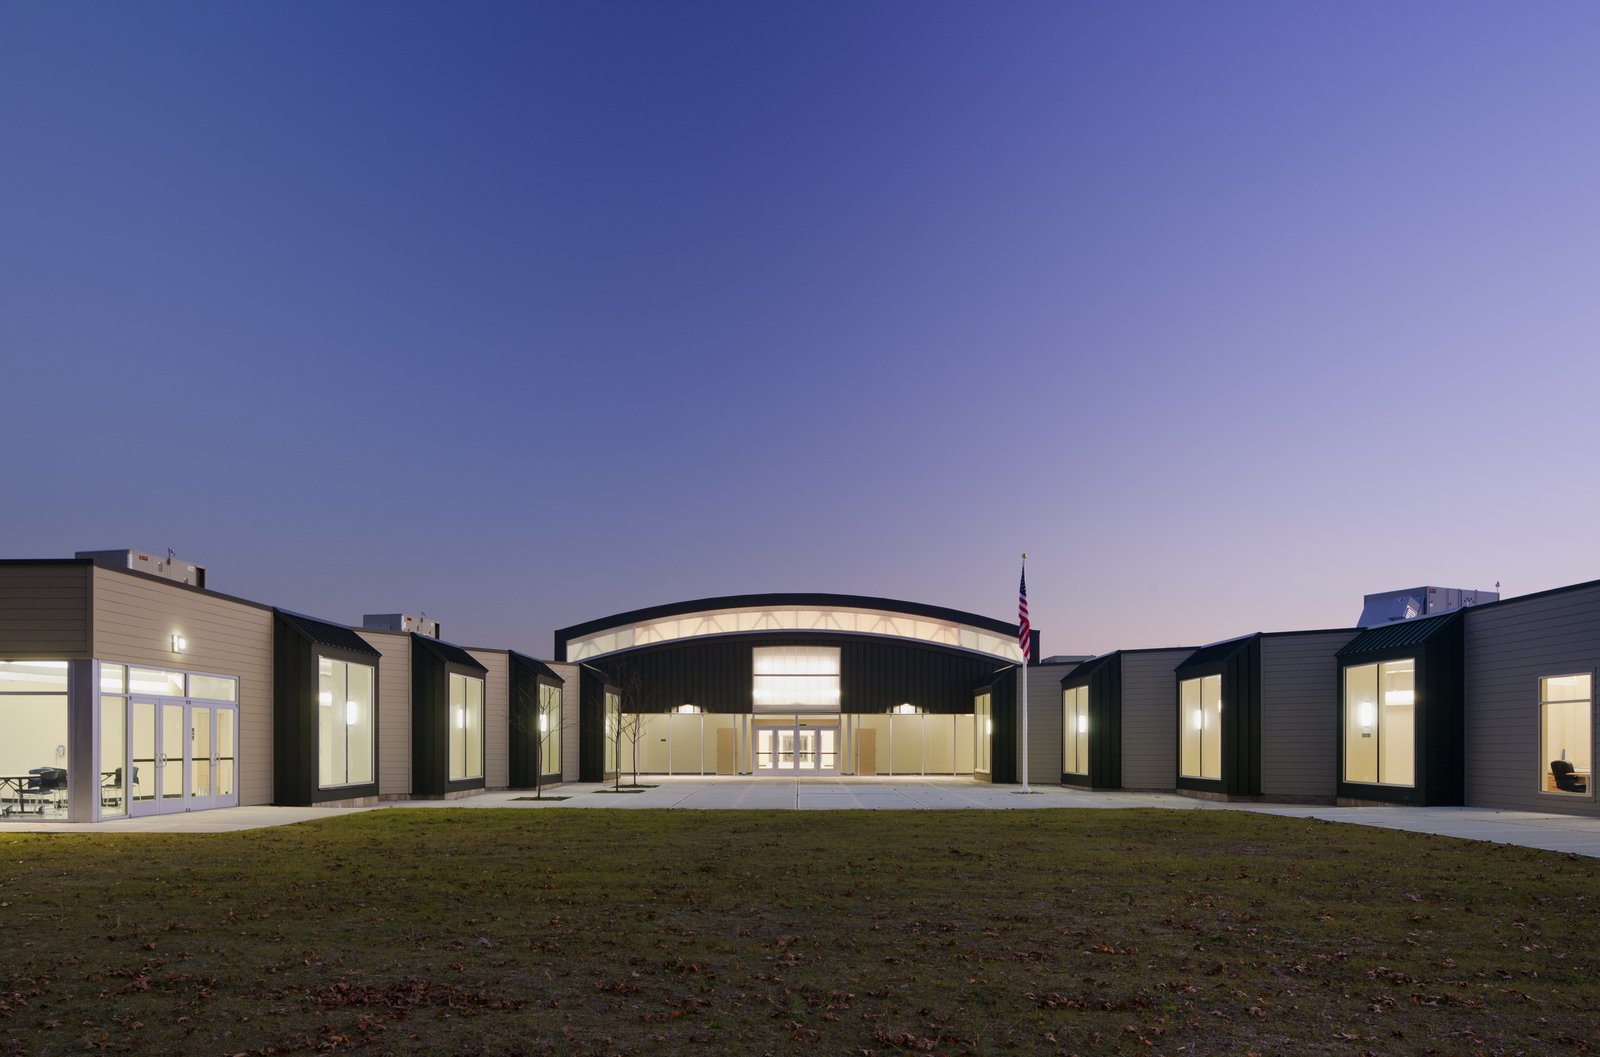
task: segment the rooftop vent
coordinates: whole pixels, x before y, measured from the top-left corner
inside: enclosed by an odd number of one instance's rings
[[[363,616],[363,627],[369,629],[412,632],[436,639],[440,638],[440,625],[438,621],[427,618],[425,614],[417,615],[395,613],[393,614],[367,614]]]
[[[130,550],[77,551],[74,557],[88,559],[101,567],[139,572],[202,588],[206,587],[206,567],[178,560],[170,549],[163,556]]]
[[[1447,588],[1426,586],[1416,588],[1365,595],[1359,626],[1365,628],[1445,613],[1459,609],[1500,600],[1499,591]]]

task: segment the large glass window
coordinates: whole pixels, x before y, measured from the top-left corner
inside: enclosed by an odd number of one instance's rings
[[[1592,793],[1592,675],[1586,674],[1540,678],[1540,756],[1541,792],[1588,797]]]
[[[562,771],[562,688],[541,684],[539,688],[539,713],[538,724],[541,773],[547,775],[559,775]]]
[[[1181,731],[1180,776],[1213,780],[1221,780],[1221,753],[1222,703],[1220,674],[1180,681],[1180,715]]]
[[[1346,782],[1404,786],[1414,786],[1415,766],[1415,659],[1405,659],[1345,668],[1343,726]]]
[[[374,776],[374,745],[375,741],[374,704],[375,670],[370,666],[319,657],[319,786],[323,788],[370,783]],[[200,676],[191,677],[191,685],[200,681]],[[222,686],[214,686],[213,691],[222,692]],[[212,679],[212,683],[233,681]]]
[[[991,773],[992,761],[992,735],[993,731],[992,710],[992,694],[986,691],[975,696],[974,701],[974,719],[975,723],[974,744],[974,771],[984,773]]]
[[[604,773],[610,774],[618,770],[619,737],[621,729],[620,694],[615,691],[607,690],[604,697],[604,719],[605,741]]]
[[[1088,702],[1088,686],[1081,686],[1063,690],[1063,773],[1083,775],[1088,775],[1088,739],[1089,735]]]
[[[127,701],[125,697],[106,694],[101,696],[101,717],[100,814],[102,818],[120,817],[127,814],[128,778],[126,771],[127,747],[126,743],[127,721]],[[121,680],[109,681],[103,669],[102,685],[121,686]]]
[[[451,673],[449,677],[449,779],[453,781],[483,777],[484,713],[484,679]]]
[[[760,647],[753,650],[753,700],[755,712],[809,710],[838,710],[840,703],[840,650],[836,647],[789,647]]]
[[[68,810],[67,782],[68,726],[67,661],[0,661],[0,814],[65,818]]]

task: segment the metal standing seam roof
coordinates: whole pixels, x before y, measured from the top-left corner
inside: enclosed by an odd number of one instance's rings
[[[488,669],[463,648],[443,641],[412,633],[413,640],[423,648],[446,662],[487,673]]]
[[[533,670],[538,676],[546,678],[561,686],[565,686],[565,680],[544,662],[514,651],[509,651],[511,657],[521,664]]]
[[[1061,681],[1061,686],[1066,687],[1069,682],[1075,683],[1081,679],[1089,676],[1113,663],[1120,657],[1121,651],[1113,651],[1080,663],[1064,676]]]
[[[348,627],[282,610],[276,609],[278,617],[314,644],[330,648],[381,658],[381,652]]]
[[[1466,610],[1457,610],[1445,614],[1396,622],[1372,628],[1363,632],[1337,652],[1336,657],[1344,657],[1387,650],[1402,647],[1418,645],[1459,617]]]
[[[1175,669],[1180,672],[1189,669],[1216,663],[1227,659],[1260,636],[1259,632],[1198,648]]]

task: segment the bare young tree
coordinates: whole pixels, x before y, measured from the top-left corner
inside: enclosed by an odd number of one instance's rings
[[[514,737],[531,739],[534,785],[537,799],[542,799],[543,774],[545,769],[545,758],[553,726],[546,726],[543,699],[544,684],[521,682],[518,691],[518,707],[512,710],[511,731]],[[558,716],[552,719],[552,723],[560,721]]]
[[[616,740],[616,788],[621,789],[620,777],[623,770],[623,746],[627,745],[631,750],[633,786],[639,786],[639,754],[642,743],[649,729],[643,709],[643,678],[637,666],[625,659],[610,670],[610,680],[619,690],[620,710],[614,736]]]

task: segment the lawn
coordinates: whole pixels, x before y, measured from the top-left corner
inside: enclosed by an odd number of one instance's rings
[[[386,810],[229,835],[0,834],[0,1053],[186,1054],[744,1054],[1561,1054],[1600,1049],[1595,1010],[1600,1007],[1600,862],[1574,856],[1303,820],[1222,811],[702,812]]]

